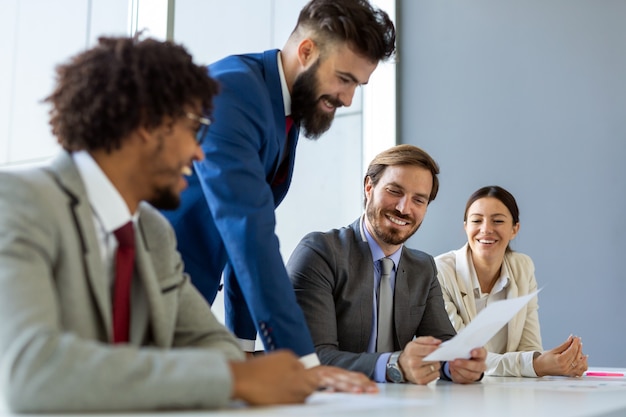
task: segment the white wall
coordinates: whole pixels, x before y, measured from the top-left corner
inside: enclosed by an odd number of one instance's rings
[[[0,67],[0,165],[29,163],[45,160],[57,151],[58,146],[50,131],[48,123],[48,107],[40,101],[52,92],[54,80],[54,67],[93,43],[97,35],[104,33],[126,34],[128,20],[127,15],[128,9],[127,0],[57,0],[53,1],[39,0],[0,0],[0,56],[2,60]]]

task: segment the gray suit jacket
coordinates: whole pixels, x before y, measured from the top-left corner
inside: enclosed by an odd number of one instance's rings
[[[129,345],[111,345],[111,320],[110,281],[101,258],[92,213],[82,181],[70,155],[64,152],[48,167],[18,172],[0,172],[0,348],[0,382],[9,407],[17,411],[100,411],[203,407],[217,407],[228,403],[233,386],[227,360],[239,360],[244,357],[234,338],[213,316],[208,305],[191,284],[183,269],[172,229],[157,211],[145,203],[141,204],[136,232],[136,264],[132,293],[131,341]]]
[[[374,264],[369,246],[360,229],[360,221],[356,220],[352,225],[324,233],[314,232],[304,237],[290,257],[287,267],[299,303],[304,312],[321,362],[364,373],[372,378],[379,353],[366,353],[372,326],[372,314],[374,271]],[[433,258],[424,252],[403,247],[396,275],[394,298],[394,348],[399,351],[416,336],[433,336],[446,341],[456,334],[447,316]]]

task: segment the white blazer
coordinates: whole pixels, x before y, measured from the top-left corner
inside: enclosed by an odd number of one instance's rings
[[[508,324],[506,351],[502,352],[488,352],[486,375],[501,376],[517,376],[536,377],[532,362],[534,355],[543,352],[538,315],[538,300],[535,296]],[[467,242],[462,248],[439,255],[435,259],[438,270],[438,276],[442,289],[446,310],[450,319],[457,332],[464,327],[477,315],[472,282],[472,276],[475,272],[471,259],[469,246]],[[506,290],[506,299],[527,295],[537,290],[537,285],[534,273],[534,265],[530,257],[524,254],[509,251],[505,255],[501,272],[509,277],[509,284]]]

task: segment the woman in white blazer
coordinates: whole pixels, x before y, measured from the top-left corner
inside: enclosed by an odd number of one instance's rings
[[[511,250],[508,244],[519,232],[519,209],[513,196],[500,186],[488,186],[475,191],[467,202],[464,217],[464,227],[468,241],[462,248],[435,257],[447,313],[456,330],[461,330],[487,305],[495,301],[526,295],[537,290],[533,261],[528,256]],[[487,375],[533,377],[551,375],[580,376],[587,370],[587,356],[583,354],[580,337],[569,336],[564,343],[549,351],[543,351],[539,326],[537,297],[534,297],[514,318],[487,343]]]

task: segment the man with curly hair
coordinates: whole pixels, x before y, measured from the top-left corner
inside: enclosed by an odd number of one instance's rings
[[[295,28],[282,49],[227,57],[209,66],[209,73],[220,83],[221,91],[215,100],[215,120],[202,147],[208,158],[195,164],[189,187],[182,195],[182,204],[176,212],[164,213],[175,228],[186,269],[203,295],[212,303],[216,296],[223,274],[227,326],[235,333],[245,351],[254,352],[256,333],[260,335],[266,351],[287,348],[295,352],[308,367],[319,364],[303,313],[297,303],[279,249],[279,242],[275,232],[275,209],[285,197],[291,181],[299,132],[301,127],[305,136],[315,140],[331,126],[337,108],[351,105],[355,89],[366,83],[380,61],[390,58],[395,50],[395,28],[388,15],[365,0],[311,0],[301,11]]]
[[[285,351],[247,361],[236,340],[212,315],[209,305],[191,284],[183,269],[172,228],[155,208],[176,208],[193,161],[200,161],[205,157],[200,145],[210,118],[217,85],[180,45],[136,38],[101,38],[97,45],[58,67],[56,88],[46,100],[52,105],[50,124],[64,151],[47,166],[0,174],[0,380],[8,408],[20,412],[126,411],[171,408],[216,408],[236,398],[250,404],[299,403],[325,382],[316,374],[307,371],[294,354]],[[116,272],[126,265],[126,273]]]

